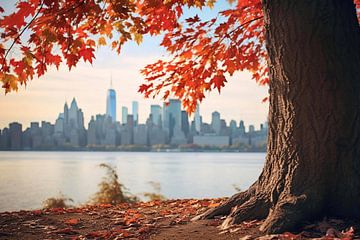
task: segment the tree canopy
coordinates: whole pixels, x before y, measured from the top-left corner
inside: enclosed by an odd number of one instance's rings
[[[30,0],[17,2],[15,12],[6,15],[0,5],[0,11],[3,15],[0,20],[1,37],[0,50],[1,81],[6,93],[18,89],[19,84],[26,84],[29,80],[44,75],[51,65],[58,67],[65,62],[70,70],[81,60],[93,63],[95,48],[104,45],[109,45],[119,54],[124,43],[131,40],[140,43],[144,35],[159,35],[163,37],[161,44],[170,55],[170,59],[158,61],[145,67],[141,72],[145,77],[145,81],[138,89],[146,98],[161,95],[165,101],[172,94],[182,100],[184,107],[191,112],[196,108],[196,104],[204,98],[204,92],[216,89],[220,91],[227,81],[227,78],[237,71],[249,70],[252,74],[252,78],[260,84],[268,84],[267,54],[264,42],[264,20],[261,0],[238,0],[230,9],[223,11],[215,18],[203,22],[197,15],[181,21],[184,8],[190,7],[201,8],[214,6],[215,0]],[[359,20],[360,20],[360,0],[354,0]]]

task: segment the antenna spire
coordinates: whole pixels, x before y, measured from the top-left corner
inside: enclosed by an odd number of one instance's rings
[[[113,82],[112,77],[112,73],[111,71],[110,84],[110,88],[113,88]]]

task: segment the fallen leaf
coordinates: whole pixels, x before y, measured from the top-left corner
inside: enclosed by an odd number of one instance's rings
[[[65,224],[72,225],[77,225],[79,222],[79,220],[74,218],[72,219],[68,219],[64,221]]]

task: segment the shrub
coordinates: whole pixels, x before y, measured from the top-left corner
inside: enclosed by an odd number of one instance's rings
[[[99,165],[100,167],[105,168],[107,172],[105,177],[103,179],[98,185],[100,190],[91,198],[90,202],[94,204],[112,204],[114,205],[119,203],[130,202],[134,202],[139,201],[137,197],[129,193],[127,188],[119,182],[118,176],[116,172],[114,167],[104,163]]]
[[[56,197],[52,197],[47,199],[44,201],[43,202],[43,209],[60,208],[68,208],[73,206],[68,203],[74,201],[72,199],[67,197],[60,193],[60,196]]]

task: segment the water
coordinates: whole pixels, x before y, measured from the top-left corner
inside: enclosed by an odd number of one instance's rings
[[[75,204],[85,203],[98,189],[97,185],[105,175],[105,170],[97,166],[101,163],[105,163],[115,166],[120,180],[132,193],[140,195],[144,192],[154,192],[148,181],[153,181],[161,183],[161,193],[170,199],[183,198],[205,198],[229,196],[235,193],[234,184],[245,190],[256,180],[262,169],[266,153],[163,153],[141,152],[0,152],[0,212],[24,209],[36,209],[41,207],[44,200],[50,197],[58,196],[60,192],[74,200]]]

